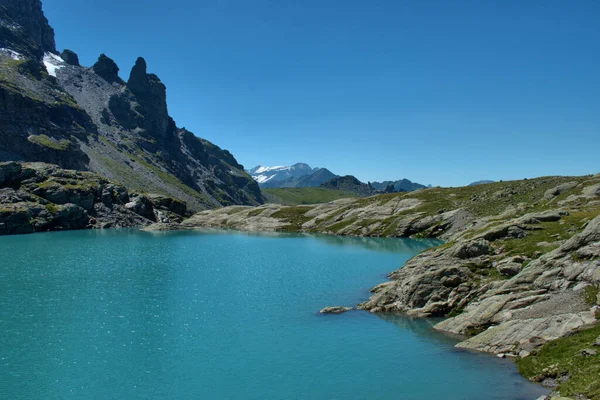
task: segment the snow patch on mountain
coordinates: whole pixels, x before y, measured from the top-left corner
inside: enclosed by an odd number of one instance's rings
[[[14,60],[16,60],[16,61],[24,59],[23,55],[17,52],[7,48],[0,48],[0,54],[5,54],[7,55]]]
[[[44,54],[43,62],[49,75],[56,77],[56,71],[63,67],[65,63],[63,59],[57,55],[52,53],[48,52]]]
[[[274,178],[276,176],[274,175],[255,175],[251,177],[253,177],[257,183],[264,183]]]
[[[251,170],[254,174],[260,174],[265,172],[278,171],[288,170],[293,167],[289,166],[270,166],[272,167],[264,166],[260,165]]]

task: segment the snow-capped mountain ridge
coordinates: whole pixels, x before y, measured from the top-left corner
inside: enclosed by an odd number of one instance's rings
[[[307,164],[303,163],[297,163],[290,166],[267,166],[259,165],[247,171],[254,179],[257,182],[262,185],[268,182],[281,182],[292,179],[299,178],[309,175],[318,170],[320,168],[314,168],[314,169]]]
[[[313,168],[304,163],[297,163],[290,166],[269,166],[259,165],[247,171],[262,189],[280,188],[318,187],[339,176],[324,168]],[[411,191],[429,187],[406,179],[396,181],[372,182],[370,184],[375,191],[389,193],[385,190],[402,191]],[[393,188],[387,188],[391,185]]]

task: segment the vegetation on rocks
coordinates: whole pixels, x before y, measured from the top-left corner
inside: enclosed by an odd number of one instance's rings
[[[182,221],[187,214],[185,203],[158,195],[141,195],[129,192],[123,187],[89,172],[65,170],[53,165],[41,163],[26,163],[9,162],[0,164],[0,235],[29,233],[53,230],[141,226],[157,222],[168,223]]]
[[[326,203],[342,198],[352,198],[357,196],[352,193],[339,190],[333,190],[324,188],[306,187],[302,188],[285,188],[263,189],[263,193],[268,201],[272,203],[277,203],[285,205],[302,205]]]
[[[584,396],[591,399],[600,399],[600,324],[593,327],[581,330],[548,343],[533,352],[528,356],[517,360],[519,371],[522,375],[535,382],[544,382],[554,387],[561,396]]]
[[[57,140],[49,137],[43,134],[41,135],[32,135],[28,137],[28,140],[33,143],[52,149],[62,151],[68,150],[72,143],[70,140],[64,139]]]

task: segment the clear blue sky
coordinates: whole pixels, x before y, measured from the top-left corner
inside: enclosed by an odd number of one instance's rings
[[[56,32],[57,47],[75,50],[84,65],[91,66],[102,51],[114,59],[121,68],[121,76],[126,80],[137,56],[144,56],[151,72],[155,72],[167,86],[169,110],[178,124],[232,152],[243,165],[285,165],[300,161],[327,167],[337,174],[352,174],[365,181],[407,178],[422,183],[446,186],[463,185],[479,179],[507,180],[546,175],[577,175],[600,172],[600,0],[459,1],[409,0],[170,0],[43,0],[44,10]]]

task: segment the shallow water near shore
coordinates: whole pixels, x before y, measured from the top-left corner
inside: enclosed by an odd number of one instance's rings
[[[374,315],[359,310],[338,315],[319,315],[318,310],[327,305],[354,305],[367,298],[371,287],[385,280],[385,275],[434,242],[403,239],[382,239],[289,235],[251,235],[228,232],[173,232],[153,234],[131,230],[109,230],[48,233],[0,238],[0,399],[99,399],[103,398],[188,399],[533,399],[548,391],[518,376],[514,363],[491,356],[454,349],[455,339],[432,330],[433,321]]]

